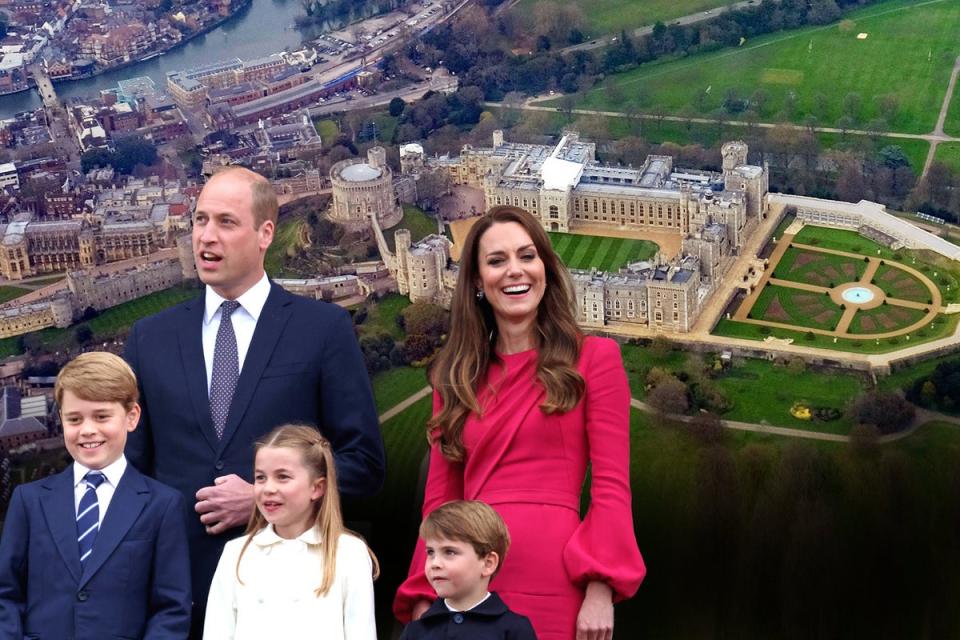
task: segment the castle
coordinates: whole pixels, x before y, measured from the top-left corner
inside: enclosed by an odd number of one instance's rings
[[[568,232],[599,227],[636,232],[637,239],[650,232],[677,234],[682,239],[680,255],[668,258],[660,254],[654,261],[631,264],[616,273],[571,270],[578,306],[580,324],[597,328],[612,323],[629,323],[678,332],[690,331],[713,288],[765,215],[769,176],[766,168],[747,164],[748,146],[739,140],[722,145],[722,172],[676,169],[670,156],[649,156],[640,168],[605,165],[596,161],[594,143],[582,141],[576,132],[567,132],[555,146],[506,143],[501,131],[494,131],[492,148],[464,146],[459,157],[424,158],[418,145],[406,145],[401,151],[402,172],[414,175],[429,171],[448,171],[454,183],[483,189],[486,207],[513,204],[537,216],[546,231]],[[413,300],[449,304],[458,271],[449,254],[450,242],[443,236],[431,235],[413,244],[406,229],[395,232],[396,252],[389,252],[378,225],[373,225],[385,261],[397,280],[399,290]]]

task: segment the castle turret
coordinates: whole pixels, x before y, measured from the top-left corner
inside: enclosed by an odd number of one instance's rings
[[[731,141],[722,145],[721,149],[721,153],[723,160],[723,173],[728,174],[738,166],[747,164],[748,148],[747,144],[741,141]]]

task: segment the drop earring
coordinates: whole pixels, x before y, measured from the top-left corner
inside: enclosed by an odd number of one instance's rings
[[[478,288],[476,292],[476,298],[478,301],[482,301],[484,299],[485,295],[483,290],[479,288]]]

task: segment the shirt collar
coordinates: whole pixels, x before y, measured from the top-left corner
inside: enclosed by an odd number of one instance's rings
[[[236,299],[240,305],[256,322],[269,296],[271,285],[265,272],[261,279]],[[205,311],[203,321],[205,325],[210,324],[221,305],[226,299],[219,295],[209,284],[205,289]]]
[[[288,542],[291,540],[283,538],[276,533],[272,524],[269,524],[253,536],[252,541],[259,546],[264,547],[279,543]],[[316,527],[311,527],[295,539],[308,545],[318,545],[322,542]]]
[[[491,596],[491,592],[487,592],[485,596],[480,600],[473,605],[463,610],[455,609],[451,607],[447,599],[443,599],[444,604],[450,612],[462,612],[471,611],[478,607],[486,601]]]
[[[123,454],[114,462],[99,470],[105,476],[105,480],[113,487],[116,488],[127,467],[127,462],[125,457]],[[75,461],[73,466],[74,482],[75,487],[84,482],[85,475],[92,470]]]

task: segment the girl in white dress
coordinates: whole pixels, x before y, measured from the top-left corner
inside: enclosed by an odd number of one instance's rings
[[[261,640],[272,637],[290,640],[323,638],[334,640],[376,640],[373,582],[379,571],[377,560],[362,538],[345,529],[342,519],[333,454],[330,443],[313,427],[288,425],[277,428],[256,445],[254,494],[256,506],[244,536],[226,543],[209,591],[203,640]]]

